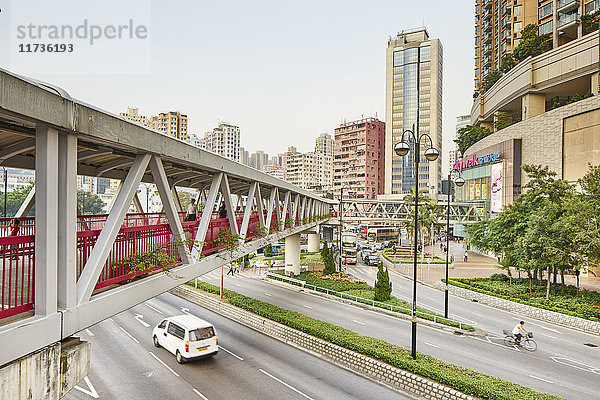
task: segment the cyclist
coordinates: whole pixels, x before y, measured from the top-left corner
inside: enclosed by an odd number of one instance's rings
[[[528,334],[528,332],[524,327],[524,321],[521,321],[513,328],[512,333],[515,337],[517,341],[517,345],[521,346],[521,340],[523,336]]]

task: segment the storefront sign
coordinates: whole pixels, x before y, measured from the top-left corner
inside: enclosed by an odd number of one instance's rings
[[[490,208],[492,213],[498,213],[502,211],[503,201],[503,163],[496,163],[491,166],[491,200]]]
[[[453,166],[453,170],[457,170],[462,172],[462,170],[497,161],[501,160],[501,156],[500,152],[495,152],[479,157],[475,153],[470,157],[466,159],[456,161]]]

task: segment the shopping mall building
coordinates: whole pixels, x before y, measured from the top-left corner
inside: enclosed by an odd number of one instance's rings
[[[495,132],[471,146],[453,166],[466,181],[464,186],[456,189],[456,200],[478,203],[491,218],[505,206],[512,203],[527,182],[527,177],[520,167],[525,164],[546,165],[560,177],[574,183],[588,171],[588,165],[600,165],[600,103],[598,73],[599,61],[598,32],[594,32],[535,57],[524,60],[515,66],[483,94],[475,99],[471,114],[471,124],[478,124],[492,129],[494,118],[501,112],[518,122]],[[576,94],[583,95],[590,92],[592,96],[575,102],[567,103]],[[454,232],[455,236],[466,236],[463,226],[455,226]]]

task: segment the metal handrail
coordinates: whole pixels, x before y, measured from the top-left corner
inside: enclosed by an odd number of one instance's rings
[[[282,275],[267,272],[266,276],[290,282],[294,284],[320,292],[336,296],[341,298],[354,301],[358,303],[367,304],[371,304],[372,306],[390,310],[402,313],[402,314],[411,315],[413,309],[409,308],[396,306],[356,296],[352,296],[347,294],[309,284],[304,281],[302,281]],[[459,324],[459,329],[462,329],[462,322],[453,318],[445,318],[434,314],[417,311],[416,316],[429,316],[433,318],[433,322],[437,323],[440,321],[450,321]]]

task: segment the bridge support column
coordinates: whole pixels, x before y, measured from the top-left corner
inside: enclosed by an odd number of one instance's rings
[[[320,234],[309,233],[308,236],[308,251],[311,252],[319,252],[320,250]],[[287,245],[286,248],[287,250]]]
[[[300,272],[300,233],[285,237],[285,273],[287,276],[290,272],[297,276]]]

